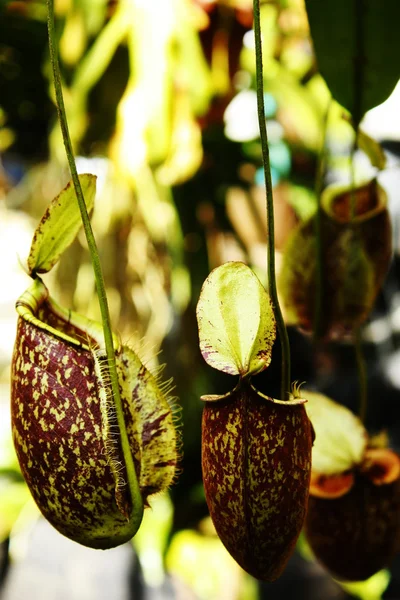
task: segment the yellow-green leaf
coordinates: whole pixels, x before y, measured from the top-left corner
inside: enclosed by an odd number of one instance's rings
[[[326,475],[332,475],[345,472],[361,462],[367,443],[367,433],[360,420],[350,410],[319,393],[302,390],[302,396],[307,399],[306,410],[314,428],[316,437],[314,443],[312,453],[312,472]]]
[[[355,582],[342,582],[338,581],[339,585],[346,591],[354,597],[358,598],[361,600],[382,600],[383,594],[389,585],[391,576],[390,571],[386,570],[381,570],[365,581]]]
[[[203,285],[197,307],[197,314],[201,352],[207,363],[217,369],[233,375],[253,375],[265,369],[271,361],[271,353],[276,334],[275,320],[271,302],[267,292],[251,269],[242,262],[229,262],[212,271]]]
[[[30,499],[30,494],[28,488],[24,482],[15,481],[11,481],[1,478],[0,481],[0,542],[2,542],[9,536],[11,531],[21,512],[26,504]]]
[[[73,184],[71,180],[57,197],[53,199],[46,211],[35,232],[28,259],[29,272],[33,276],[38,273],[45,273],[51,270],[62,254],[74,240],[81,226],[81,217]],[[96,176],[89,174],[79,175],[80,181],[88,212],[93,209],[96,186]]]

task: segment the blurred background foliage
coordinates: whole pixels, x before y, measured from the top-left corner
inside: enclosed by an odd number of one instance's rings
[[[244,574],[222,547],[210,525],[201,482],[200,453],[201,394],[227,391],[225,377],[205,367],[198,348],[195,308],[201,285],[211,269],[228,260],[243,260],[252,266],[265,284],[267,232],[261,154],[257,118],[251,0],[55,0],[57,27],[67,114],[79,171],[98,174],[98,193],[92,221],[105,274],[113,326],[124,341],[132,344],[150,367],[166,362],[165,377],[174,377],[183,441],[180,477],[168,497],[156,498],[134,543],[140,558],[146,585],[161,586],[166,574],[182,584],[175,597],[238,600],[289,597],[285,580],[297,581],[299,598],[380,598],[388,583],[388,574],[381,574],[369,585],[344,591],[307,558],[306,548],[281,580],[266,589]],[[8,414],[9,368],[15,331],[14,302],[29,281],[23,270],[33,230],[46,205],[70,179],[54,104],[47,43],[45,0],[0,0],[0,245],[1,253],[0,338],[0,538],[3,542],[3,564],[7,564],[7,541],[36,515],[21,477],[11,445]],[[303,0],[275,0],[262,4],[266,120],[269,133],[276,220],[277,268],[287,236],[298,222],[309,217],[316,209],[315,178],[327,109],[330,103],[327,131],[328,163],[326,182],[349,178],[349,152],[354,134],[346,111],[334,101],[317,69]],[[311,343],[292,330],[293,378],[318,384],[326,391],[336,386],[335,398],[352,406],[355,386],[350,348],[311,348]],[[53,294],[61,303],[93,318],[99,317],[92,272],[84,239],[81,235],[47,280]],[[393,298],[400,293],[394,277],[380,300],[382,310],[392,310],[398,321],[376,325],[382,315],[371,323],[365,339],[371,343],[371,357],[387,357],[388,347],[394,357],[393,334],[400,330]],[[357,166],[361,177],[385,165],[385,152],[366,132],[375,130],[368,112],[361,138]],[[378,412],[369,412],[371,428],[396,427],[387,397]],[[392,125],[383,132],[395,178],[400,128]],[[257,385],[273,396],[279,388],[279,347],[273,366]],[[388,374],[385,389],[398,390],[400,377]],[[390,199],[392,212],[396,213],[395,198]]]

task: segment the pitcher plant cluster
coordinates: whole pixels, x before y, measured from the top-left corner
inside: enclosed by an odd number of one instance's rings
[[[284,320],[322,343],[346,339],[355,342],[360,358],[361,417],[365,417],[367,398],[359,333],[383,284],[391,257],[391,232],[386,192],[376,178],[359,183],[353,175],[350,184],[318,188],[318,203],[313,214],[294,228],[285,246],[282,266],[277,283],[275,277],[273,198],[263,100],[263,73],[259,0],[254,0],[254,22],[258,107],[265,176],[268,225],[268,292],[250,267],[241,262],[228,262],[213,270],[203,284],[197,306],[200,351],[207,364],[235,378],[230,393],[202,395],[202,468],[205,496],[215,530],[228,551],[243,569],[260,580],[273,581],[282,574],[303,527],[311,550],[334,576],[345,581],[365,580],[389,564],[400,548],[400,459],[384,437],[370,437],[361,419],[326,396],[290,383],[290,352]],[[61,128],[73,179],[50,204],[35,232],[26,267],[33,282],[17,301],[18,323],[12,366],[11,406],[13,438],[21,470],[34,499],[46,519],[63,535],[88,547],[106,549],[124,543],[137,533],[150,496],[167,489],[174,482],[178,458],[178,439],[169,382],[164,383],[143,364],[136,352],[111,331],[100,263],[87,215],[92,211],[97,187],[94,174],[77,175],[64,108],[55,42],[52,0],[48,0],[50,49]],[[387,61],[388,48],[397,45],[396,35],[389,31],[384,49],[375,42],[375,30],[399,11],[397,1],[389,0],[375,13],[375,3],[367,0],[339,1],[349,15],[342,33],[341,61],[337,62],[333,39],[344,23],[335,16],[338,2],[305,0],[318,63],[334,99],[347,109],[354,127],[355,147],[362,142],[377,168],[385,168],[384,156],[376,153],[377,143],[363,139],[359,124],[365,112],[388,97],[400,74]],[[58,305],[43,281],[78,234],[83,221],[93,262],[103,321],[96,322]],[[282,394],[278,400],[258,390],[252,378],[269,367],[277,336],[282,350]],[[125,101],[136,92],[129,84]],[[325,166],[321,149],[321,171]]]

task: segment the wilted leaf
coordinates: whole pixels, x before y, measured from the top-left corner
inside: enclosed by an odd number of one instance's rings
[[[335,402],[324,395],[306,390],[302,390],[302,396],[307,399],[306,410],[315,430],[316,438],[314,442],[312,453],[312,466],[313,472],[329,475],[343,473],[361,462],[367,443],[367,433],[359,418],[354,415],[345,407]]]
[[[226,550],[216,535],[209,534],[205,535],[197,529],[192,528],[181,530],[174,534],[170,541],[166,555],[166,565],[167,571],[176,580],[182,582],[187,590],[192,590],[184,595],[196,598],[211,599],[222,598],[226,595],[227,581],[229,581],[229,589],[240,590],[240,598],[250,598],[250,600],[256,600],[258,596],[257,581],[251,577],[246,578],[243,572]],[[255,585],[254,594],[249,593],[247,585],[247,579]],[[199,573],[207,573],[207,577],[199,576]]]
[[[74,240],[81,226],[81,216],[73,184],[71,180],[57,197],[53,199],[45,213],[35,232],[28,259],[29,272],[33,276],[38,273],[45,273],[51,270],[62,254]],[[96,189],[96,176],[89,174],[84,174],[79,177],[88,212],[93,209]]]
[[[203,285],[197,307],[197,315],[199,328],[200,348],[203,356],[207,363],[217,369],[233,375],[253,375],[265,369],[270,364],[272,347],[275,339],[275,320],[269,296],[252,270],[242,262],[229,262],[212,271]]]
[[[400,20],[400,3],[396,0],[386,0],[382,2],[370,0],[306,0],[306,7],[319,69],[336,100],[351,112],[355,123],[358,124],[366,111],[383,102],[392,92],[400,76],[399,62],[392,57],[398,56],[398,24]]]

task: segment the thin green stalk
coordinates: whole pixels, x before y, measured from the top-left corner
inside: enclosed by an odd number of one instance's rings
[[[290,346],[287,332],[280,307],[277,293],[275,269],[274,213],[272,183],[267,132],[265,115],[262,52],[261,30],[260,17],[260,0],[253,0],[255,45],[257,102],[259,126],[263,160],[264,175],[266,188],[266,203],[268,226],[268,278],[269,292],[277,324],[278,332],[281,345],[282,361],[281,395],[283,399],[287,399],[290,391]]]
[[[48,30],[50,57],[52,66],[57,107],[60,124],[67,157],[76,194],[94,271],[97,292],[103,325],[104,339],[110,375],[112,391],[120,434],[120,439],[127,475],[132,504],[132,520],[139,528],[143,515],[143,502],[128,439],[119,388],[115,359],[115,354],[106,291],[98,252],[77,171],[70,137],[64,103],[54,26],[54,0],[47,0],[48,16]]]
[[[350,218],[351,222],[355,219],[357,210],[356,207],[356,194],[355,190],[356,186],[355,165],[354,161],[356,152],[358,147],[358,125],[355,128],[355,137],[351,148],[350,155],[350,181],[351,185],[350,206]]]
[[[365,66],[366,62],[365,41],[365,19],[366,11],[365,0],[355,0],[353,7],[355,14],[355,21],[356,27],[354,43],[355,47],[355,55],[353,63],[353,78],[354,100],[352,115],[356,133],[358,132],[359,125],[362,119],[363,94],[365,87]]]
[[[368,396],[367,371],[362,348],[362,343],[361,326],[354,331],[354,346],[359,387],[359,417],[364,424],[367,412]],[[350,155],[351,192],[351,204],[350,208],[351,222],[356,216],[356,199],[355,160],[355,156],[358,145],[358,134],[359,126],[355,125],[355,136]],[[361,241],[357,229],[357,225],[352,225],[355,229],[354,234],[354,251],[358,252]]]
[[[367,369],[362,346],[362,341],[361,328],[357,328],[354,334],[354,346],[357,369],[359,388],[359,416],[362,423],[365,423],[367,411],[368,399]]]
[[[317,208],[314,223],[314,229],[316,245],[316,282],[315,299],[314,316],[313,331],[314,343],[319,339],[321,331],[323,296],[323,280],[324,274],[323,251],[321,224],[322,213],[321,204],[321,196],[322,192],[324,175],[326,164],[326,140],[328,124],[328,119],[332,101],[330,96],[324,117],[323,122],[320,153],[319,153],[317,169],[315,185],[315,192],[317,203]]]

